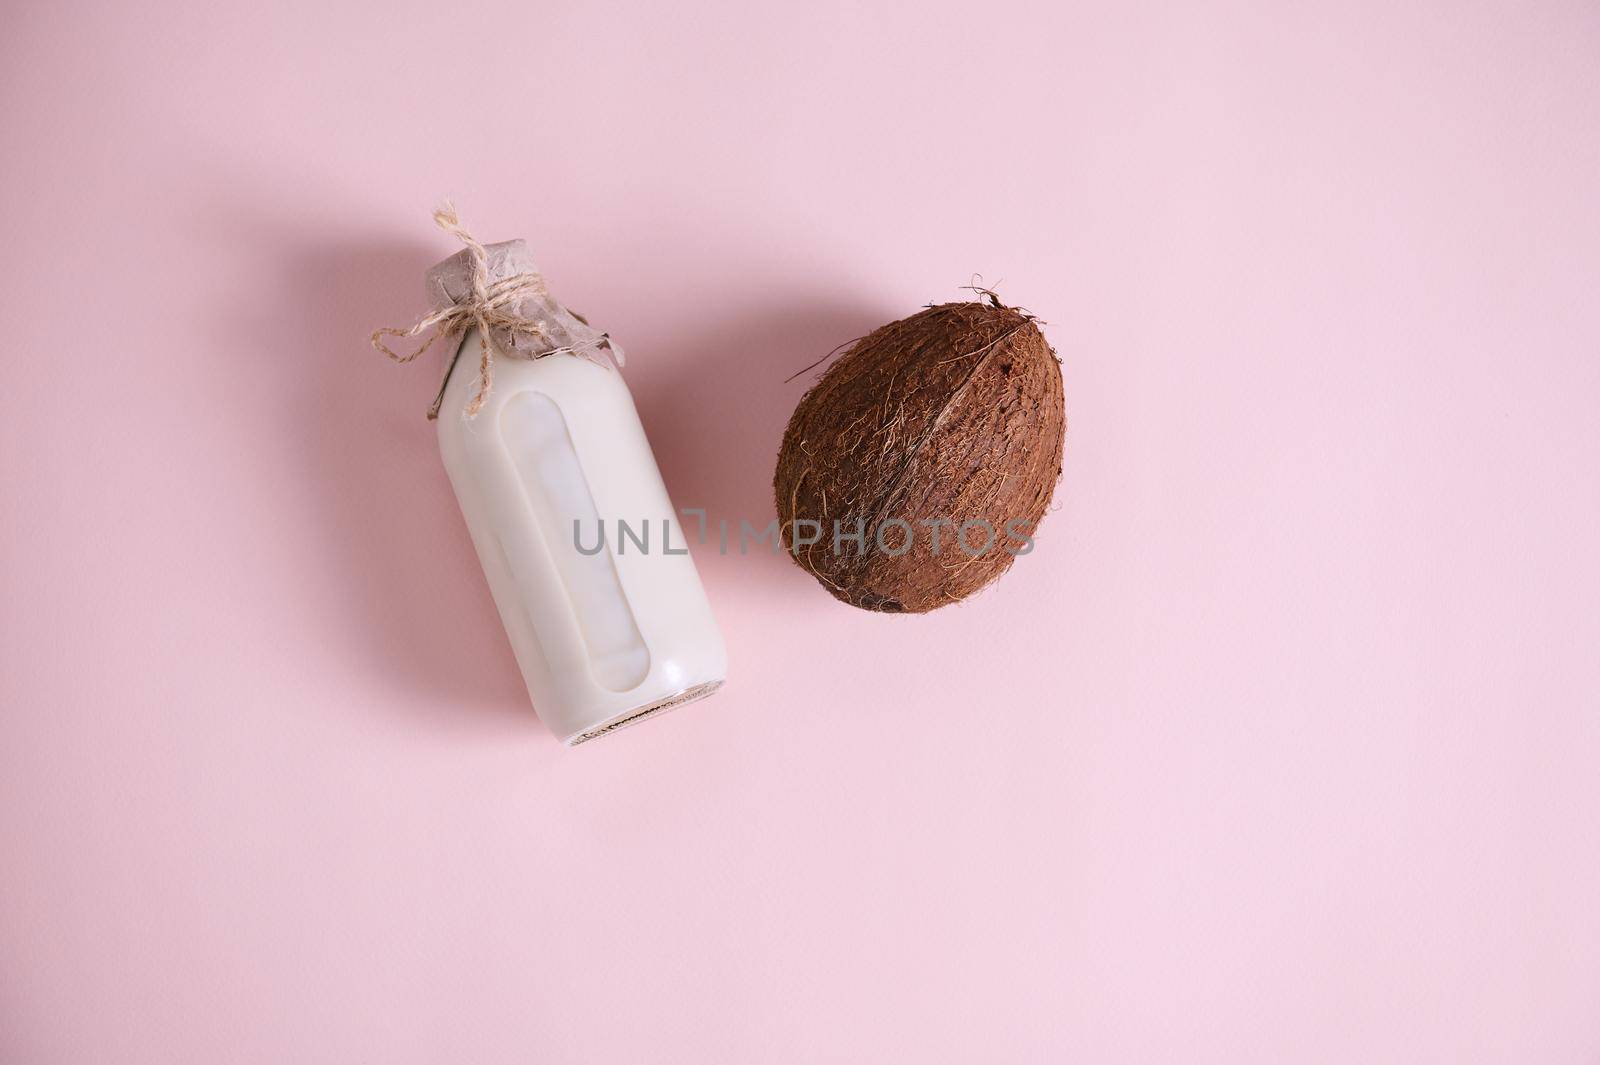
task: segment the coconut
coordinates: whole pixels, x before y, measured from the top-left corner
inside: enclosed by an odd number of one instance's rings
[[[1048,507],[1061,472],[1065,422],[1060,364],[1032,316],[984,291],[985,300],[936,305],[878,329],[850,345],[803,397],[788,424],[777,461],[774,486],[782,546],[838,600],[872,611],[920,613],[963,599],[992,582],[1033,547],[1033,532]]]

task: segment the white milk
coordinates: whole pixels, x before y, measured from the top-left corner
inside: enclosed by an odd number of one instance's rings
[[[463,412],[477,390],[479,334],[475,327],[463,337],[463,349],[445,388],[437,424],[443,459],[534,706],[542,720],[565,744],[573,745],[714,692],[726,677],[726,649],[627,387],[619,371],[570,353],[527,359],[495,355],[493,388],[482,411],[469,420]],[[646,550],[617,536],[619,519],[648,544]],[[603,518],[604,549],[596,551]]]

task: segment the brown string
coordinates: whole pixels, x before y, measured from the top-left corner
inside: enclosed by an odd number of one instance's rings
[[[519,274],[490,284],[487,250],[461,226],[454,206],[447,202],[433,213],[434,222],[444,231],[457,237],[466,247],[474,264],[471,274],[472,293],[468,299],[424,317],[408,329],[386,327],[374,331],[370,339],[374,347],[398,364],[410,363],[426,352],[437,339],[459,336],[475,325],[479,331],[481,349],[477,392],[464,410],[467,417],[475,417],[485,404],[493,385],[493,350],[490,337],[492,328],[543,338],[547,336],[546,322],[525,318],[514,312],[519,299],[530,294],[544,294],[544,279],[536,273]],[[410,354],[398,353],[383,342],[383,337],[413,338],[433,328],[433,334]],[[444,388],[455,365],[451,360],[438,395],[428,412],[429,421],[436,418],[443,400]]]

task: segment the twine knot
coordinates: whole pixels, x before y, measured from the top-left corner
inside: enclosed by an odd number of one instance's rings
[[[464,410],[466,417],[475,417],[486,403],[493,386],[494,347],[490,333],[497,329],[514,338],[521,334],[550,343],[549,327],[546,321],[528,318],[519,312],[519,306],[526,296],[548,296],[542,275],[532,272],[520,273],[491,283],[488,250],[462,226],[453,204],[447,202],[433,212],[433,220],[439,228],[461,240],[471,258],[470,294],[446,307],[425,316],[409,328],[382,327],[371,334],[371,344],[398,365],[412,362],[429,350],[436,341],[460,336],[476,325],[479,331],[480,353],[477,391]],[[384,342],[384,337],[413,338],[432,329],[433,333],[410,353],[397,352]],[[443,382],[427,416],[430,421],[437,418],[448,380],[455,364],[454,358],[446,369]],[[580,347],[606,345],[606,335],[601,333],[597,343],[551,348],[534,357],[573,351]]]

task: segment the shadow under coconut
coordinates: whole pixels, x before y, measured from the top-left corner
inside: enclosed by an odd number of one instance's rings
[[[692,543],[699,532],[696,516],[681,513],[694,507],[706,511],[706,541],[693,543],[696,561],[708,585],[764,594],[826,594],[780,550],[751,540],[746,555],[740,552],[741,521],[760,532],[777,519],[772,484],[779,447],[792,410],[827,365],[820,361],[836,348],[862,336],[894,316],[890,310],[862,302],[831,302],[823,295],[811,301],[794,297],[771,307],[734,311],[703,333],[666,338],[651,351],[646,343],[635,342],[639,362],[661,366],[665,373],[628,371],[630,384],[672,499]],[[722,550],[720,531],[726,524],[727,548]]]

